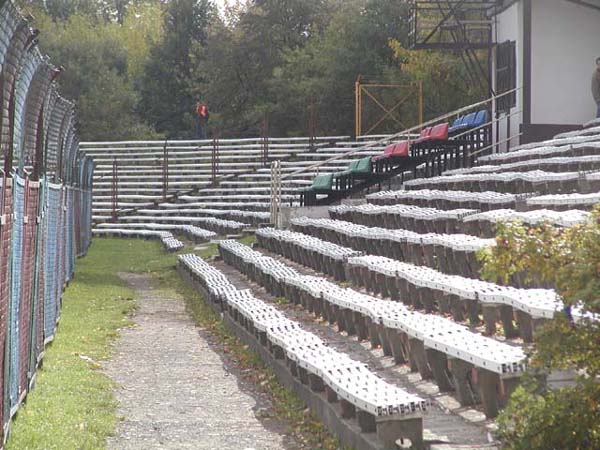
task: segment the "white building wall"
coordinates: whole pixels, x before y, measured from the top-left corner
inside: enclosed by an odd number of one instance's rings
[[[590,85],[596,58],[600,56],[600,11],[595,9],[563,0],[532,0],[532,75],[531,98],[531,123],[536,124],[548,124],[577,125],[582,124],[595,117],[596,108],[591,93]],[[600,6],[600,0],[585,0],[589,3]]]
[[[517,80],[517,88],[523,85],[523,48],[523,5],[520,1],[513,4],[497,16],[496,25],[494,31],[494,37],[497,43],[502,43],[508,40],[516,41],[517,66],[516,70]],[[510,129],[505,121],[501,122],[499,128],[499,142],[506,142],[500,146],[499,151],[507,150],[507,139],[518,135],[522,121],[522,113],[523,97],[523,90],[517,91],[516,105],[510,112]],[[493,85],[496,92],[496,57],[495,51],[492,60],[493,67],[492,74]],[[519,141],[518,137],[510,140],[510,146],[518,145]],[[496,135],[496,126],[493,127],[494,139]]]

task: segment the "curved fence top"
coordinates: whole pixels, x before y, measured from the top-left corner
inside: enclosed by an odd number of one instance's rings
[[[93,164],[79,153],[74,105],[59,95],[56,79],[60,72],[37,47],[39,32],[31,27],[30,19],[20,13],[11,0],[0,0],[0,148],[5,162],[1,167],[5,175],[17,174],[35,179],[46,178],[56,182],[84,188],[91,188],[88,171],[93,171]]]

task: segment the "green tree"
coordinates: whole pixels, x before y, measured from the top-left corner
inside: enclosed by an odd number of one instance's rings
[[[507,283],[516,273],[524,273],[528,280],[553,285],[565,306],[564,312],[560,312],[536,333],[531,362],[532,366],[547,372],[573,368],[578,374],[574,385],[554,390],[532,379],[516,390],[507,408],[500,416],[498,435],[507,450],[579,450],[600,448],[600,294],[600,206],[586,224],[565,229],[546,224],[534,227],[525,227],[519,223],[498,225],[497,246],[479,255],[484,263],[483,276],[489,280]]]
[[[110,139],[120,139],[152,136],[151,131],[143,123],[135,113],[137,98],[129,72],[129,53],[135,54],[137,59],[145,59],[144,53],[147,49],[135,47],[133,39],[125,46],[121,37],[127,33],[131,36],[135,34],[131,29],[115,23],[100,21],[95,17],[81,13],[75,13],[65,20],[56,20],[42,10],[34,9],[36,20],[35,24],[42,32],[42,51],[48,53],[53,61],[59,61],[66,69],[59,78],[62,95],[76,102],[78,113],[78,131],[82,140]]]
[[[309,104],[315,102],[320,119],[320,131],[329,134],[351,134],[354,130],[354,84],[359,75],[375,80],[386,81],[390,79],[397,81],[402,79],[402,75],[396,68],[393,51],[389,44],[390,39],[402,39],[406,31],[402,23],[406,15],[405,5],[383,0],[349,1],[337,8],[322,36],[314,36],[303,48],[286,51],[282,65],[274,71],[274,75],[270,83],[270,97],[266,103],[271,112],[274,127],[279,130],[289,130],[294,133],[306,134],[307,112]]]
[[[138,85],[140,100],[138,107],[139,114],[156,130],[174,136],[189,136],[193,130],[192,117],[195,100],[192,87],[192,80],[202,79],[201,69],[194,63],[194,54],[206,45],[209,25],[216,13],[214,5],[207,0],[172,0],[166,7],[164,14],[164,38],[153,46]]]

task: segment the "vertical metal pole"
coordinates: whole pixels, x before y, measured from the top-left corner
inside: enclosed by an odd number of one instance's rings
[[[313,100],[308,108],[309,117],[308,122],[309,144],[310,150],[314,152],[317,130],[317,121],[316,106]]]
[[[167,140],[165,140],[163,151],[163,165],[162,169],[163,175],[163,201],[166,201],[168,189],[169,179],[169,164]]]
[[[419,124],[423,124],[424,120],[423,115],[424,115],[423,108],[423,82],[419,80],[418,85],[418,116]]]
[[[280,161],[273,161],[271,164],[271,209],[270,207],[271,223],[277,228],[279,228],[280,224],[281,194],[281,165]]]
[[[216,182],[216,179],[218,175],[219,169],[219,145],[220,147],[219,138],[219,134],[220,133],[216,132],[213,137],[213,141],[212,156],[211,160],[212,162],[212,180],[213,186]]]
[[[266,167],[268,163],[269,155],[269,139],[268,120],[267,116],[263,119],[262,128],[262,140],[263,166]]]
[[[118,216],[117,212],[118,208],[118,163],[116,158],[113,158],[112,183],[111,195],[112,211],[112,222],[115,223],[118,221]]]
[[[510,147],[511,137],[512,136],[511,132],[511,128],[510,109],[509,112],[507,115],[506,122],[507,120],[507,137],[506,148],[506,152],[510,151]]]
[[[362,129],[361,116],[362,112],[361,97],[361,90],[360,75],[355,84],[355,136],[357,137],[362,134]]]

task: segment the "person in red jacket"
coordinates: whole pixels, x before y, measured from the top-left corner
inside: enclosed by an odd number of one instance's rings
[[[196,124],[196,138],[202,140],[206,139],[206,126],[209,119],[209,113],[208,108],[204,102],[198,101],[195,106],[194,113]]]

